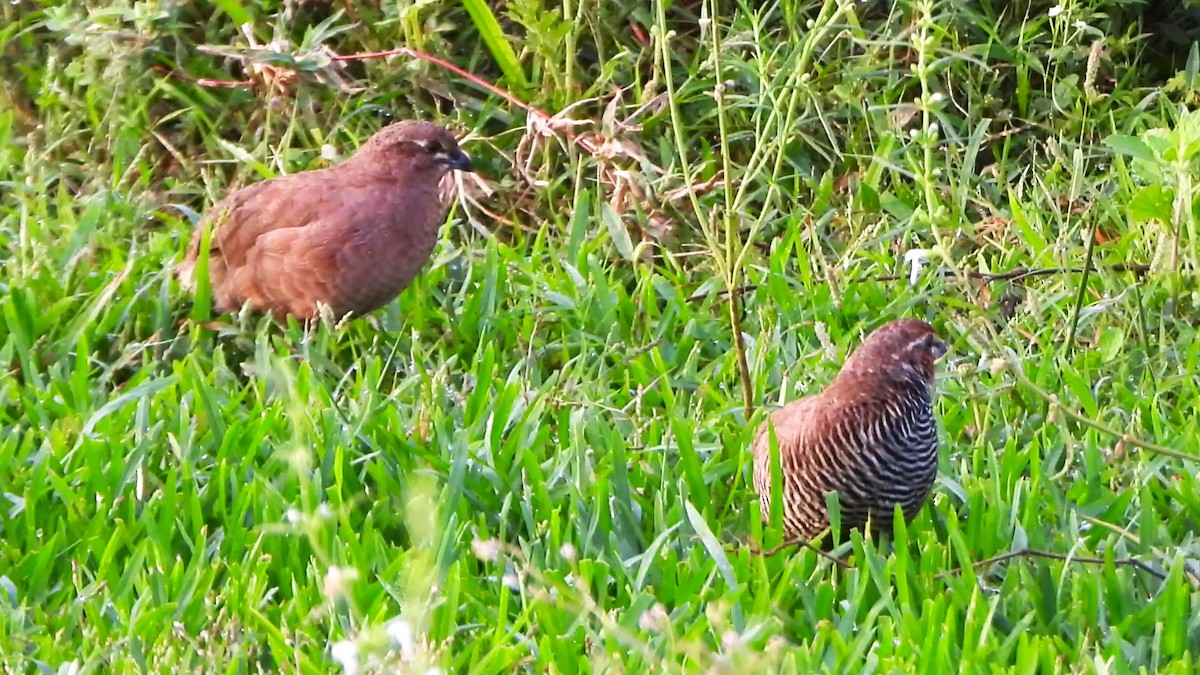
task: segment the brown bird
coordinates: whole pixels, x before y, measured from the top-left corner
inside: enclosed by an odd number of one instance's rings
[[[306,320],[319,315],[318,305],[327,305],[335,318],[369,313],[397,297],[421,270],[435,247],[448,204],[438,185],[450,170],[473,171],[472,162],[447,130],[425,121],[404,121],[382,128],[352,156],[336,166],[262,181],[236,191],[222,199],[202,220],[176,273],[187,290],[195,289],[195,271],[205,226],[212,225],[208,274],[217,311],[236,312],[246,303],[259,311]]]
[[[900,504],[907,522],[916,516],[931,491],[937,467],[937,425],[932,408],[935,362],[948,348],[925,321],[901,318],[879,328],[850,356],[834,380],[822,392],[789,403],[764,422],[752,444],[755,488],[759,495],[762,519],[768,521],[771,503],[770,426],[773,422],[778,446],[782,483],[784,537],[813,538],[829,526],[825,493],[838,493],[842,531],[863,527],[869,518],[875,528],[891,529],[894,506]]]

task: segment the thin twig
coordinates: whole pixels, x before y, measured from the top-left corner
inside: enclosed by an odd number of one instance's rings
[[[745,293],[752,292],[758,288],[759,284],[744,284],[731,289],[727,288],[720,289],[715,292],[699,292],[690,296],[685,300],[688,302],[696,302],[713,296],[722,297],[729,296],[732,292],[740,296]]]
[[[1063,344],[1063,357],[1069,356],[1074,346],[1079,321],[1081,317],[1088,291],[1087,282],[1094,267],[1093,262],[1097,240],[1096,235],[1100,220],[1093,218],[1091,230],[1088,237],[1082,276],[1079,281],[1075,301],[1072,307],[1067,337]]]
[[[1126,528],[1104,520],[1084,514],[1080,514],[1081,518],[1085,521],[1106,529],[1117,534],[1123,539],[1127,540],[1136,545],[1141,545],[1141,538],[1131,532]],[[1186,558],[1183,563],[1184,571],[1194,589],[1200,590],[1200,572],[1194,564],[1189,566]],[[1169,562],[1170,557],[1152,548],[1148,552],[1163,561]]]
[[[655,339],[649,343],[638,347],[625,355],[620,362],[620,367],[625,367],[631,364],[634,360],[642,355],[651,351],[662,345],[662,339]]]
[[[812,551],[824,558],[834,563],[843,569],[852,569],[854,566],[812,544],[810,540],[804,538],[796,537],[785,541],[776,546],[766,550],[760,549],[752,544],[744,546],[753,554],[768,557],[773,556],[788,548],[799,545]],[[729,548],[728,551],[737,551],[739,548]]]
[[[552,116],[538,108],[527,103],[512,94],[449,62],[421,51],[405,47],[378,52],[371,52],[333,56],[334,61],[348,61],[374,59],[397,55],[401,55],[422,60],[433,64],[450,71],[472,82],[523,110],[547,128],[562,132],[593,155],[597,153],[599,149],[590,139],[576,135],[567,125],[554,125]]]
[[[523,101],[512,94],[449,62],[421,51],[404,47],[390,50],[342,55],[334,54],[332,60],[341,62],[382,58],[398,55],[414,58],[428,62],[450,71],[474,83],[495,95],[520,108],[536,120],[538,125],[562,133],[593,155],[599,153],[599,148],[591,139],[575,134],[568,125],[555,125],[552,116],[538,108]],[[168,75],[193,82],[202,86],[219,87],[254,87],[256,83],[252,80],[230,81],[201,78],[194,78],[186,74],[160,66],[155,66],[155,69]]]
[[[1018,558],[1038,558],[1054,560],[1067,563],[1102,565],[1110,561],[1103,558],[1077,556],[1034,549],[1025,548],[1004,553],[974,563],[969,567],[976,569]],[[854,566],[818,548],[805,539],[794,538],[769,549],[763,550],[749,546],[752,553],[766,557],[773,556],[786,549],[796,545],[800,545],[831,561],[843,569],[852,569]],[[1159,580],[1166,580],[1169,575],[1154,568],[1147,563],[1135,558],[1128,557],[1112,559],[1113,565],[1134,567],[1143,571]],[[962,566],[933,575],[935,579],[942,579],[963,572]]]
[[[974,563],[970,567],[975,569],[1017,558],[1039,558],[1055,560],[1067,563],[1073,563],[1103,565],[1110,561],[1103,558],[1083,557],[1025,548],[994,556]],[[1135,567],[1160,580],[1167,580],[1167,574],[1155,569],[1143,561],[1128,557],[1112,559],[1113,565]],[[961,573],[965,567],[960,567],[936,574],[934,579],[941,579],[951,575]]]
[[[1137,447],[1155,453],[1184,460],[1195,461],[1200,460],[1199,456],[1147,441],[1093,419],[1062,403],[1058,396],[1038,386],[1028,378],[1015,355],[1010,353],[1008,360],[1009,368],[1017,381],[1032,391],[1052,407],[1077,423],[1117,438],[1120,445]]]
[[[159,65],[154,65],[152,69],[178,79],[185,80],[204,87],[252,88],[256,83],[252,80],[221,80],[209,78],[196,78],[177,70],[172,69]]]
[[[967,272],[966,277],[987,282],[1010,280],[1017,280],[1030,277],[1045,276],[1059,274],[1073,274],[1086,272],[1084,268],[1031,268],[1019,267],[1012,270],[997,273]],[[1118,263],[1101,269],[1110,272],[1132,272],[1138,274],[1144,274],[1152,268],[1149,264]],[[870,281],[894,281],[907,279],[909,275],[887,275],[872,277],[863,277],[853,281],[859,282]],[[940,270],[944,276],[955,277],[953,270]]]
[[[745,419],[749,421],[752,417],[754,412],[754,402],[753,385],[749,371],[744,338],[738,309],[740,302],[741,294],[735,290],[730,297],[729,314],[731,327],[734,333],[734,346],[736,354],[738,373],[741,386]]]
[[[1049,275],[1083,273],[1083,268],[1031,268],[1019,267],[1008,271],[995,273],[987,273],[971,271],[966,273],[966,277],[984,282],[1009,281]],[[1148,264],[1118,263],[1101,269],[1108,272],[1131,272],[1141,275],[1149,272],[1152,267]],[[882,275],[861,277],[851,280],[855,283],[874,282],[888,282],[908,279],[908,275]],[[702,292],[688,297],[687,302],[698,302],[715,294]],[[757,289],[758,284],[746,284],[733,289],[740,293],[751,292]],[[954,270],[946,269],[940,272],[947,277],[955,277]],[[728,295],[729,291],[724,288],[715,293],[719,296]]]

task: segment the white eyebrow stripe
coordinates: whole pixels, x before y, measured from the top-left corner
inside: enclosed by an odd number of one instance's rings
[[[928,335],[924,335],[907,343],[904,348],[903,352],[911,351],[914,347],[918,347],[922,343],[928,341]]]

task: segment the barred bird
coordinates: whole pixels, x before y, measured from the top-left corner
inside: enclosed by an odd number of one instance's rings
[[[770,424],[774,424],[782,477],[783,521],[785,538],[813,538],[829,526],[825,493],[838,493],[842,531],[863,527],[869,519],[875,528],[891,529],[894,506],[900,504],[907,522],[915,517],[930,494],[937,467],[937,425],[932,409],[935,363],[948,349],[927,322],[901,318],[879,328],[850,356],[834,380],[821,392],[789,403],[764,422],[752,444],[755,488],[759,495],[762,519],[768,521],[771,503]]]
[[[253,184],[227,195],[206,214],[202,225],[212,223],[208,273],[217,311],[234,312],[247,303],[255,310],[305,320],[319,316],[319,305],[328,306],[335,318],[369,313],[394,299],[411,283],[430,257],[446,215],[447,201],[443,180],[451,170],[473,171],[472,163],[449,132],[433,123],[408,120],[389,125],[372,136],[353,156],[332,167],[289,175]],[[197,228],[184,259],[176,271],[185,289],[193,289],[204,227]]]

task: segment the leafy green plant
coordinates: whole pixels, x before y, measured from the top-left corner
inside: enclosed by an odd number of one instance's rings
[[[1184,261],[1190,270],[1198,270],[1197,248],[1200,236],[1197,231],[1195,184],[1200,171],[1200,112],[1184,109],[1170,128],[1147,129],[1138,136],[1114,135],[1105,140],[1106,145],[1131,159],[1133,173],[1143,184],[1130,200],[1130,215],[1140,224],[1156,223],[1165,226],[1154,261],[1176,271]]]
[[[1147,48],[1125,2],[1029,4],[929,2],[603,3],[260,2],[92,6],[60,2],[0,6],[0,73],[0,313],[0,663],[13,672],[325,672],[387,668],[451,672],[1191,672],[1200,646],[1197,460],[1200,344],[1185,293],[1195,276],[1196,64]],[[231,187],[337,160],[394,117],[433,118],[456,130],[481,171],[464,181],[433,261],[399,300],[364,321],[307,327],[225,316],[215,330],[198,327],[173,273],[198,219]],[[887,544],[857,533],[837,546],[841,564],[802,547],[764,553],[774,534],[759,521],[746,448],[767,411],[826,383],[868,329],[902,315],[928,317],[952,345],[938,380],[943,453],[931,504]],[[492,91],[398,48],[421,49],[547,112],[535,120]]]

